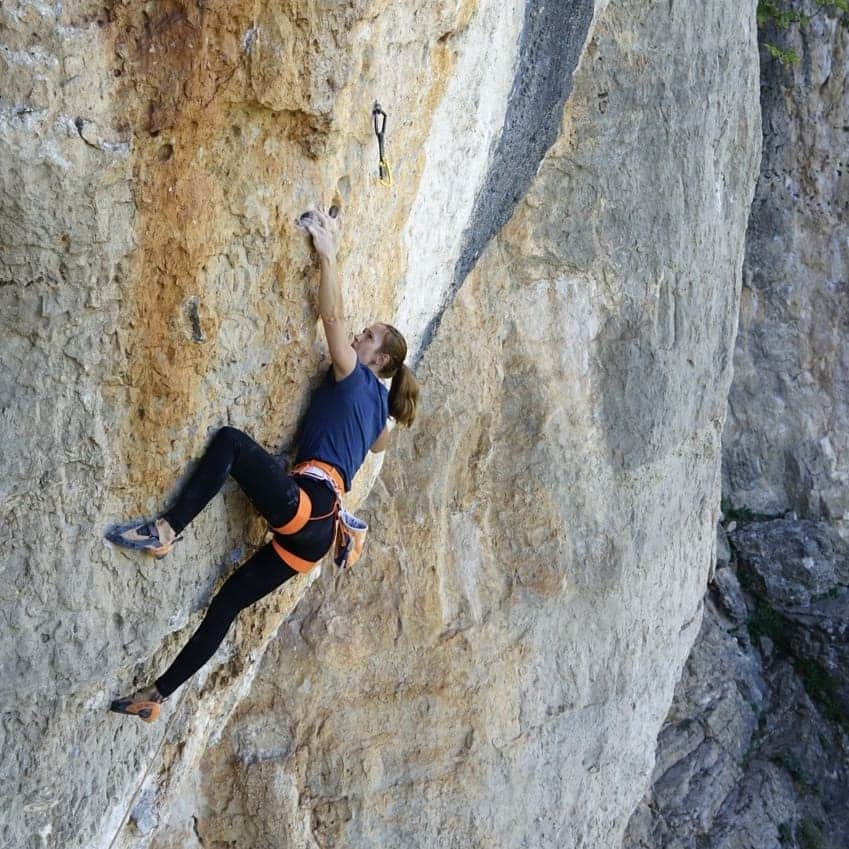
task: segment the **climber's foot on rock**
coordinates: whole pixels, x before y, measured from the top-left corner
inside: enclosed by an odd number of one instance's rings
[[[127,715],[136,716],[147,722],[154,722],[159,716],[163,698],[155,686],[141,691],[132,696],[115,700],[110,704],[110,711]]]
[[[114,526],[108,530],[105,536],[110,542],[129,549],[146,551],[159,559],[169,553],[178,539],[174,530],[165,518],[160,518],[152,522],[146,522],[139,520]]]

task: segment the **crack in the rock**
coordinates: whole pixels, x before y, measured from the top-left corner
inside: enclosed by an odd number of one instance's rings
[[[523,198],[536,174],[541,161],[557,137],[565,103],[572,89],[573,74],[585,45],[594,9],[594,0],[560,0],[556,2],[529,0],[526,7],[515,72],[502,130],[483,185],[476,199],[464,237],[464,245],[455,266],[452,282],[440,308],[425,328],[418,350],[412,359],[414,369],[437,334],[443,316],[491,239],[509,219],[519,201]]]

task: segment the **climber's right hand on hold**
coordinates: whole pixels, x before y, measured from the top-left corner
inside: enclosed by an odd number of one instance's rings
[[[311,208],[297,219],[296,226],[307,231],[311,238],[314,247],[320,258],[327,260],[335,260],[340,231],[338,206],[331,206],[328,214],[316,208]]]

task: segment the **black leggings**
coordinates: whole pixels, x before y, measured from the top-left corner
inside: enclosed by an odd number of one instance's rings
[[[299,488],[303,488],[311,498],[313,516],[324,516],[332,510],[335,496],[330,487],[311,478],[288,475],[277,460],[243,432],[230,427],[224,427],[217,432],[174,504],[163,516],[179,534],[219,490],[229,474],[234,478],[257,509],[273,528],[282,526],[294,516],[299,502]],[[167,697],[204,665],[217,649],[239,612],[274,590],[297,573],[281,561],[269,542],[230,576],[213,599],[202,623],[168,669],[155,683],[163,697]],[[319,560],[328,550],[334,537],[335,521],[332,516],[308,523],[302,531],[287,537],[286,545],[294,554],[311,561]]]

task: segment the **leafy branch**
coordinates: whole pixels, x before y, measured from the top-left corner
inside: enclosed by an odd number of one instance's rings
[[[757,13],[757,21],[759,29],[771,24],[781,31],[785,31],[792,25],[797,24],[802,27],[807,27],[815,16],[831,11],[838,13],[840,25],[849,29],[849,0],[813,0],[818,9],[812,15],[807,15],[793,5],[793,0],[758,0]],[[793,49],[780,47],[768,42],[762,42],[764,48],[776,59],[785,64],[798,64],[799,56]]]

